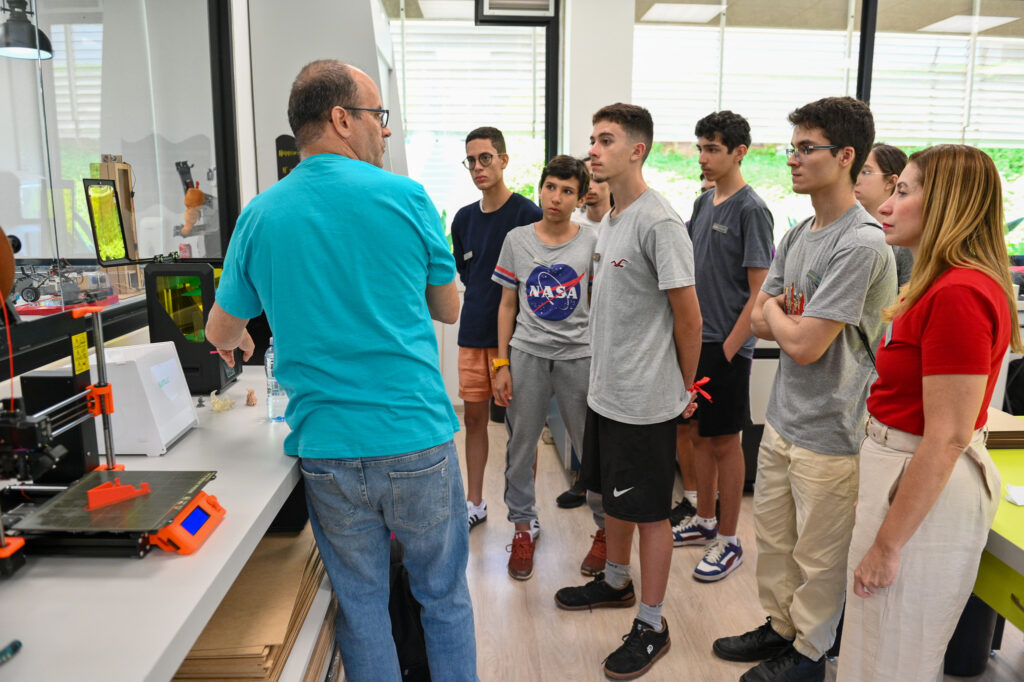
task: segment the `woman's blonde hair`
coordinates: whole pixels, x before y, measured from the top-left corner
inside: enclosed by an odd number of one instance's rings
[[[1004,238],[1004,218],[1000,176],[992,159],[979,149],[965,145],[943,144],[916,152],[909,157],[908,165],[913,164],[920,173],[923,190],[922,217],[922,233],[910,280],[902,289],[898,301],[884,311],[884,319],[893,319],[907,310],[923,296],[936,279],[952,267],[968,268],[982,272],[1000,284],[1005,294],[1010,312],[1012,349],[1019,352],[1023,347],[1009,268],[1009,260]]]

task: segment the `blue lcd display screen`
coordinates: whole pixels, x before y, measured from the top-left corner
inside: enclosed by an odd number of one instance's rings
[[[181,523],[181,527],[189,533],[193,535],[209,520],[210,515],[201,508],[197,506]]]

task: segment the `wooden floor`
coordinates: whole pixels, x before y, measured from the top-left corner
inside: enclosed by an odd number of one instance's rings
[[[505,570],[513,531],[502,499],[506,434],[503,425],[491,424],[489,459],[483,491],[489,507],[489,520],[471,531],[468,575],[476,620],[479,677],[485,682],[592,681],[606,680],[601,671],[601,661],[620,644],[635,615],[635,608],[574,612],[557,609],[552,597],[559,587],[585,583],[578,566],[590,547],[594,524],[586,506],[570,510],[559,509],[554,501],[570,482],[552,445],[539,444],[537,490],[542,532],[538,541],[533,578],[523,582],[511,579]],[[700,584],[690,577],[702,554],[702,547],[676,548],[664,611],[670,629],[672,648],[643,679],[652,682],[664,680],[709,682],[736,681],[751,664],[725,662],[713,656],[710,648],[715,637],[742,633],[765,622],[757,599],[754,577],[756,558],[751,512],[751,496],[744,496],[739,533],[745,553],[743,565],[721,583]],[[976,678],[944,678],[948,680],[1024,681],[1024,635],[1008,623],[1002,649],[989,663],[986,673]],[[461,431],[456,437],[464,471],[464,448]],[[635,539],[632,576],[639,581]],[[834,680],[836,663],[829,663],[827,682]],[[676,499],[681,498],[678,479]]]

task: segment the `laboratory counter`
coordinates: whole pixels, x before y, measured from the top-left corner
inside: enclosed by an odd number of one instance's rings
[[[239,380],[224,392],[237,403],[231,411],[214,413],[208,405],[197,409],[200,423],[161,457],[120,457],[118,461],[131,471],[214,470],[218,475],[205,488],[226,510],[226,517],[194,555],[180,555],[155,549],[142,559],[51,556],[28,557],[27,564],[11,578],[0,582],[0,647],[19,639],[24,648],[0,668],[0,680],[103,680],[107,681],[170,680],[300,478],[296,459],[283,455],[282,443],[289,430],[285,422],[268,422],[263,397],[265,378],[260,367],[248,367]],[[252,387],[261,398],[257,406],[245,405],[246,391]]]

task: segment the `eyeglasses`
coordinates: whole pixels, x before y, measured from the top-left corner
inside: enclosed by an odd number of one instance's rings
[[[837,145],[800,145],[796,147],[790,146],[786,148],[785,152],[787,158],[795,156],[800,160],[804,159],[812,152],[816,150],[837,149],[841,148]]]
[[[877,175],[889,175],[882,171],[876,171],[862,170],[859,174],[864,176]]]
[[[470,170],[472,169],[475,163],[479,162],[480,166],[485,168],[489,166],[496,156],[489,153],[481,153],[478,157],[468,156],[462,161],[462,165],[466,168]]]
[[[364,111],[376,113],[382,128],[387,127],[389,116],[389,110],[387,109],[366,108],[360,107],[343,107],[344,109],[349,110]]]

